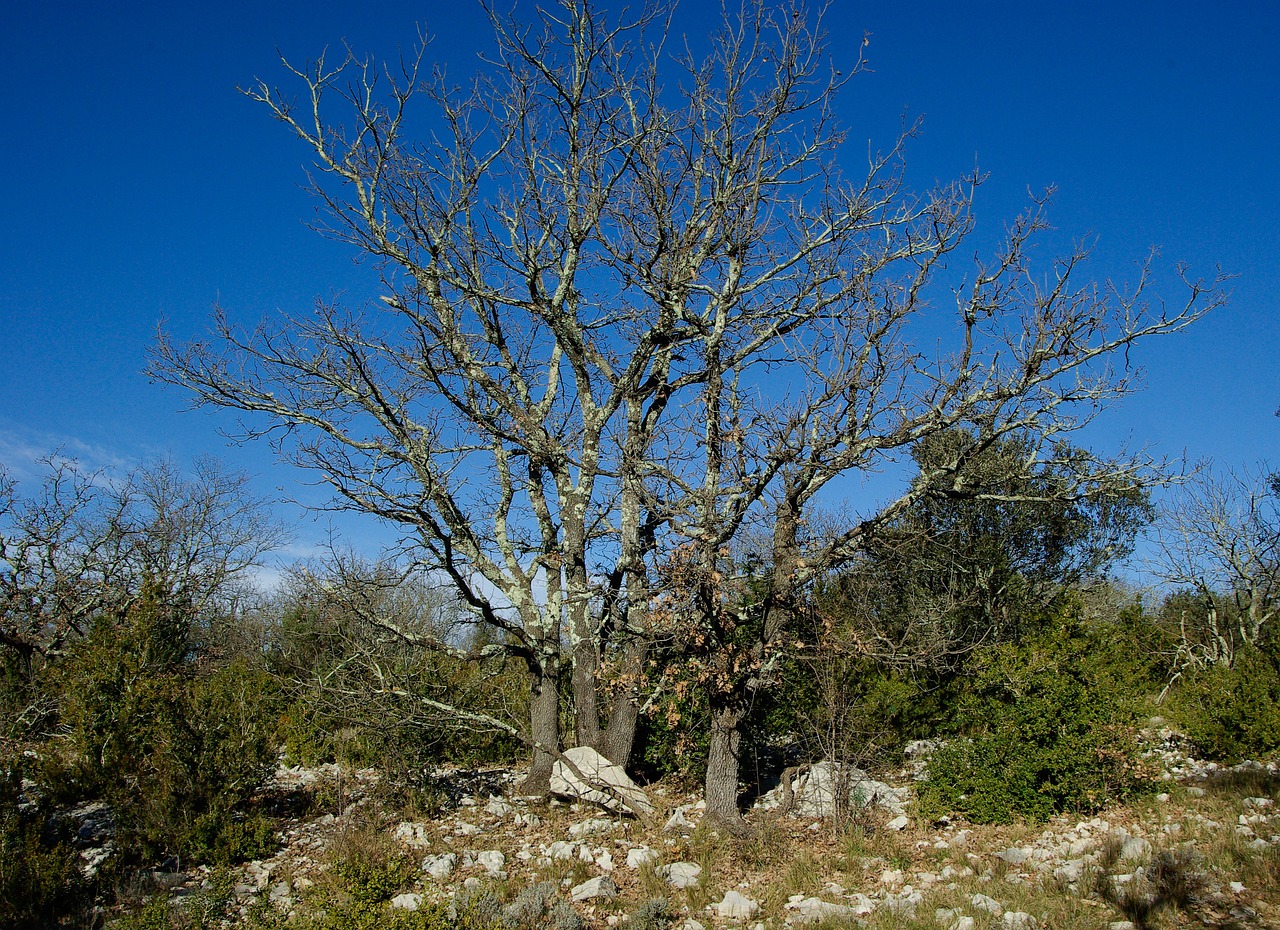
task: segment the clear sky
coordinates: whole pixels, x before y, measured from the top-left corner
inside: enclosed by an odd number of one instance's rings
[[[300,61],[343,42],[382,58],[414,43],[419,23],[437,37],[429,52],[461,77],[475,70],[490,35],[480,7],[470,2],[227,2],[207,3],[46,1],[10,4],[0,19],[0,111],[4,119],[0,174],[7,184],[0,206],[0,460],[22,478],[36,455],[59,448],[94,465],[126,465],[167,452],[182,460],[210,451],[294,495],[299,475],[275,464],[266,448],[233,448],[217,435],[218,415],[182,411],[186,398],[141,374],[159,319],[181,338],[203,333],[215,301],[244,322],[342,291],[366,300],[376,275],[306,227],[315,205],[300,188],[308,153],[265,110],[236,92],[257,77],[285,83],[276,52]],[[1053,218],[1063,237],[1098,236],[1092,275],[1125,277],[1153,245],[1161,248],[1166,272],[1179,260],[1210,276],[1217,264],[1238,275],[1230,305],[1186,334],[1152,343],[1134,355],[1148,373],[1146,391],[1113,410],[1083,439],[1104,450],[1148,444],[1161,454],[1239,466],[1278,456],[1280,311],[1280,4],[1272,2],[835,2],[826,20],[835,53],[850,55],[867,32],[870,70],[847,88],[844,116],[853,138],[888,145],[903,113],[924,116],[924,134],[909,148],[909,175],[918,187],[958,176],[978,164],[992,175],[977,208],[994,231],[1024,205],[1027,191],[1058,185]],[[677,13],[676,31],[706,34],[705,4],[685,2]],[[296,541],[302,551],[322,535],[321,525],[303,522]]]

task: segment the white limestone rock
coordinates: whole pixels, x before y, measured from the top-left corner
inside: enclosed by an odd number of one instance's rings
[[[402,893],[392,898],[389,905],[393,908],[412,911],[416,911],[421,905],[423,898],[422,894],[414,893]]]
[[[795,895],[784,907],[795,914],[788,917],[786,921],[802,924],[814,923],[825,920],[850,920],[865,916],[873,907],[868,908],[864,911],[852,906],[833,903],[814,897],[806,898],[800,895]]]
[[[584,746],[569,749],[554,764],[551,779],[551,792],[558,795],[585,800],[619,813],[627,812],[640,816],[651,815],[654,809],[646,794],[630,778],[621,767],[610,762],[593,748]]]
[[[442,880],[448,878],[452,873],[457,864],[458,856],[454,851],[437,855],[428,856],[423,860],[422,871],[433,879]]]
[[[979,893],[975,893],[970,899],[970,903],[975,907],[988,913],[998,917],[1003,913],[1003,906],[992,898],[986,895]]]
[[[660,877],[672,887],[677,889],[693,887],[698,884],[702,869],[699,864],[688,862],[677,862],[660,867],[657,871]]]
[[[1150,856],[1152,849],[1150,842],[1140,837],[1130,836],[1124,839],[1120,852],[1120,859],[1124,861],[1136,861],[1144,859]]]
[[[881,809],[895,816],[903,814],[909,798],[909,790],[896,788],[873,778],[864,771],[855,767],[843,767],[836,763],[825,761],[811,765],[809,770],[793,780],[794,803],[790,814],[804,818],[823,818],[831,816],[835,810],[836,791],[846,789],[850,801],[857,806]],[[776,808],[783,802],[785,791],[779,786],[761,797],[756,806],[766,809]]]
[[[394,836],[409,847],[417,849],[426,849],[430,844],[427,825],[422,823],[407,821],[402,821],[394,828]]]
[[[495,795],[490,798],[489,802],[485,805],[484,810],[490,815],[501,818],[515,811],[515,807],[504,799]]]
[[[694,825],[686,815],[684,806],[675,810],[664,825],[664,831],[685,833],[693,831]]]
[[[750,919],[759,911],[760,905],[755,901],[748,898],[735,889],[729,889],[721,901],[714,905],[715,910],[720,918],[743,920]]]
[[[548,846],[546,851],[549,858],[555,860],[572,859],[576,854],[577,844],[563,841],[555,841]]]
[[[998,858],[1011,865],[1021,865],[1027,862],[1032,858],[1033,850],[1025,847],[1015,847],[1002,850],[994,855]]]
[[[576,902],[581,902],[594,899],[615,897],[618,893],[618,887],[608,875],[602,875],[591,879],[572,888],[570,894],[572,899]]]
[[[635,870],[641,869],[648,864],[655,863],[659,857],[657,851],[645,845],[628,850],[626,858],[626,864],[628,868]]]
[[[612,831],[615,826],[615,821],[601,818],[594,818],[572,825],[569,829],[569,837],[578,838],[606,834]]]

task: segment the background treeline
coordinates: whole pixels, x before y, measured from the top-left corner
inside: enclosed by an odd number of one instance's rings
[[[529,677],[501,649],[503,634],[481,624],[430,577],[392,558],[372,562],[345,552],[291,567],[269,592],[255,588],[255,566],[285,535],[242,476],[209,459],[187,470],[162,460],[123,476],[89,472],[51,458],[42,482],[4,481],[0,499],[0,818],[0,925],[45,927],[115,894],[140,870],[232,863],[270,854],[283,801],[262,790],[278,761],[377,767],[394,802],[427,811],[445,796],[434,765],[524,761],[520,722],[528,717]],[[1171,720],[1205,757],[1262,757],[1280,746],[1280,646],[1272,625],[1278,483],[1264,471],[1184,484],[1163,515],[1137,493],[1063,503],[1052,491],[1059,476],[1048,467],[1008,490],[1011,501],[962,499],[933,488],[878,534],[857,563],[812,587],[765,670],[774,683],[751,705],[742,748],[743,799],[773,783],[784,767],[825,758],[858,765],[897,764],[910,739],[943,738],[917,802],[922,816],[959,812],[980,823],[1092,810],[1151,787],[1154,775],[1140,754],[1139,727],[1156,714]],[[655,643],[641,672],[604,668],[619,679],[614,700],[639,700],[644,711],[630,765],[640,776],[699,779],[706,764],[709,696],[718,683],[700,660],[705,644],[696,629],[675,629]],[[67,810],[88,801],[106,801],[114,815],[113,855],[90,877],[83,873]],[[1106,577],[1154,519],[1168,590],[1146,598]],[[1027,448],[1008,440],[968,464],[973,480],[998,487]],[[751,550],[733,554],[743,579],[736,596],[749,602],[769,569]],[[914,449],[922,475],[947,450],[945,434]],[[678,553],[664,590],[681,597]],[[561,696],[565,733],[573,730],[568,690]],[[744,628],[758,612],[742,609]]]

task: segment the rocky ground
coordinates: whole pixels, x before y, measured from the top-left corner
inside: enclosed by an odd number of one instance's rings
[[[542,801],[517,797],[513,772],[451,772],[451,797],[431,816],[388,811],[377,799],[377,773],[332,767],[280,769],[275,791],[312,797],[325,811],[290,820],[282,832],[283,846],[270,858],[249,863],[233,873],[232,923],[269,907],[280,916],[307,909],[312,890],[353,843],[384,842],[413,861],[413,877],[391,897],[390,907],[412,911],[429,902],[489,894],[515,916],[522,889],[549,889],[589,927],[659,927],[668,913],[671,927],[693,930],[729,925],[764,929],[794,925],[944,928],[948,930],[1165,926],[1280,927],[1280,775],[1275,764],[1222,767],[1188,758],[1175,735],[1154,732],[1151,753],[1164,769],[1167,789],[1136,804],[1083,819],[1063,817],[1041,826],[980,826],[948,819],[926,824],[913,817],[909,801],[921,759],[856,787],[855,796],[868,803],[839,825],[828,817],[832,771],[819,768],[798,780],[790,813],[780,813],[781,793],[766,796],[750,816],[756,833],[748,839],[724,838],[702,823],[702,803],[661,783],[645,788],[654,811],[646,817],[625,816],[582,801]],[[214,879],[208,870],[155,875],[180,907]],[[102,829],[103,811],[87,811],[86,824]],[[94,846],[85,858],[103,857],[103,846]]]

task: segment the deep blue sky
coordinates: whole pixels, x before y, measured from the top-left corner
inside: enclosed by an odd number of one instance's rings
[[[343,290],[365,296],[376,281],[344,248],[325,241],[303,225],[315,206],[299,187],[307,154],[264,110],[235,91],[258,76],[284,82],[275,50],[300,61],[345,39],[360,51],[384,57],[413,44],[419,22],[438,37],[428,55],[447,58],[458,77],[473,72],[490,36],[480,9],[467,0],[442,3],[304,2],[188,4],[50,1],[9,6],[0,21],[1,176],[7,181],[0,211],[0,462],[24,477],[34,455],[58,447],[93,464],[118,465],[169,452],[182,461],[209,450],[277,485],[291,487],[297,476],[272,464],[268,450],[227,448],[213,415],[179,411],[186,399],[140,374],[159,318],[181,337],[200,334],[216,301],[245,322]],[[1152,245],[1161,247],[1166,271],[1178,260],[1210,275],[1216,262],[1239,275],[1231,305],[1187,334],[1140,349],[1134,360],[1148,369],[1147,391],[1111,411],[1085,439],[1100,448],[1150,444],[1159,453],[1238,465],[1273,456],[1280,429],[1276,347],[1280,340],[1280,3],[864,3],[835,1],[827,21],[837,55],[870,33],[869,72],[851,82],[844,101],[852,138],[887,146],[903,112],[924,116],[924,134],[909,150],[910,175],[918,186],[960,175],[977,163],[992,176],[978,207],[992,230],[1017,213],[1030,189],[1059,186],[1053,217],[1063,236],[1097,235],[1094,276],[1125,276]],[[702,5],[686,2],[677,13],[677,31],[706,33]],[[304,523],[297,542],[303,549],[322,533]]]

